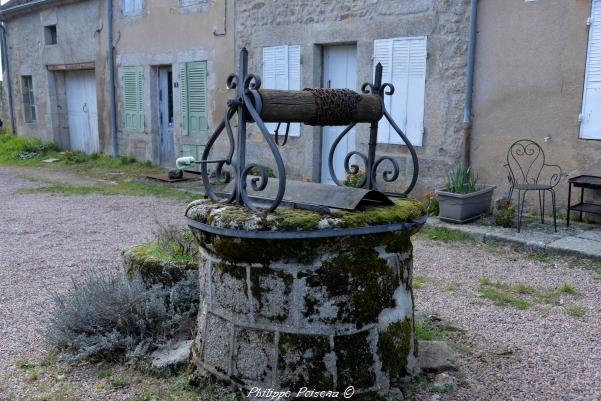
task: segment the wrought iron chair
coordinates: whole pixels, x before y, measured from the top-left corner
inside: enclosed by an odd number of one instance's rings
[[[544,224],[545,193],[550,192],[552,199],[554,228],[557,232],[556,215],[556,194],[554,189],[561,180],[563,173],[560,166],[545,163],[545,155],[540,145],[533,141],[524,139],[517,141],[511,145],[507,154],[506,162],[505,166],[508,171],[508,179],[510,184],[509,197],[511,201],[514,190],[518,190],[518,203],[517,207],[518,215],[518,222],[517,231],[520,232],[521,227],[525,196],[528,191],[537,191],[539,196],[539,202],[541,217],[541,223]]]

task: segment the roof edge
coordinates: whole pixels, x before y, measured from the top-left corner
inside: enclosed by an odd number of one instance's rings
[[[40,5],[43,5],[47,3],[50,3],[55,0],[33,0],[23,4],[19,4],[12,6],[6,8],[0,7],[0,16],[8,15]]]

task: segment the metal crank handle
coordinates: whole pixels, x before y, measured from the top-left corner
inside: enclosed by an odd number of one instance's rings
[[[195,158],[190,156],[185,156],[187,157],[181,157],[176,160],[176,167],[179,169],[181,169],[185,166],[189,166],[193,164],[195,164]]]

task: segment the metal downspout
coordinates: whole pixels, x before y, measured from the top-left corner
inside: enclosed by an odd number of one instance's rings
[[[13,100],[11,79],[10,72],[6,39],[6,27],[4,21],[0,22],[1,48],[1,52],[3,72],[6,78],[7,89],[8,97],[8,102],[12,133],[15,134],[16,132],[14,111],[13,104]]]
[[[473,96],[475,62],[475,58],[477,31],[478,0],[471,0],[470,23],[468,50],[467,75],[466,94],[466,99],[464,113],[464,165],[469,166],[471,161],[471,139],[473,122],[472,118]]]
[[[111,139],[112,151],[113,156],[119,156],[117,128],[115,85],[114,62],[113,13],[113,0],[108,0],[107,12],[108,26],[108,54],[109,84],[110,110]]]

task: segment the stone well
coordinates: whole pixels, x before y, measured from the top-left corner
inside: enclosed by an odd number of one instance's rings
[[[353,385],[356,399],[376,400],[398,387],[414,371],[417,347],[414,331],[412,282],[412,246],[410,238],[425,222],[426,215],[422,204],[413,200],[400,200],[392,206],[375,207],[362,211],[327,214],[295,209],[280,209],[271,213],[260,213],[238,206],[201,201],[191,204],[186,212],[189,224],[200,246],[200,271],[201,303],[198,321],[198,332],[193,350],[193,361],[200,374],[210,374],[246,389],[254,388],[297,391],[302,388],[343,391]]]

